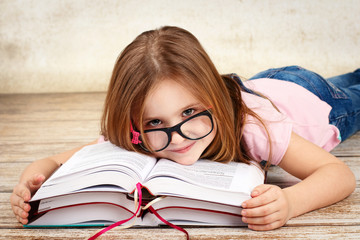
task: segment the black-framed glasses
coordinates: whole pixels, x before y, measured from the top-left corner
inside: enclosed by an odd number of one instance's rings
[[[192,116],[176,125],[172,127],[166,128],[162,128],[147,130],[145,130],[143,136],[139,136],[140,141],[136,142],[146,151],[158,152],[164,150],[170,144],[173,132],[177,132],[181,136],[186,139],[193,140],[198,140],[204,138],[212,132],[214,127],[212,115],[208,109],[204,111],[199,113]],[[144,137],[149,147],[149,148],[144,145]]]

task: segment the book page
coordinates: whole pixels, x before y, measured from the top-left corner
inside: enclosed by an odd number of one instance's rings
[[[76,153],[49,178],[40,188],[33,197],[32,201],[44,198],[66,194],[73,192],[86,191],[91,191],[95,186],[104,188],[115,185],[118,191],[127,192],[134,190],[136,183],[143,181],[156,163],[156,159],[148,156],[137,153],[124,150],[108,142],[86,146]]]
[[[192,184],[209,188],[230,191],[239,191],[248,192],[248,190],[253,188],[255,184],[263,183],[264,179],[264,175],[261,169],[253,165],[249,165],[242,163],[232,162],[225,164],[207,160],[199,160],[192,165],[182,165],[175,162],[164,159],[160,159],[149,175],[148,179],[159,177],[170,177],[179,179]]]
[[[156,159],[142,154],[128,151],[120,148],[108,142],[100,143],[99,144],[91,145],[85,147],[76,153],[51,176],[50,181],[54,181],[65,176],[80,174],[88,174],[92,172],[106,170],[106,169],[115,171],[117,170],[127,172],[131,175],[138,181],[143,181],[155,164],[156,163]]]

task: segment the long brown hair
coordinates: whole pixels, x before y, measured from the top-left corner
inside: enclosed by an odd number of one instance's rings
[[[182,85],[187,89],[206,106],[211,106],[214,120],[217,126],[217,133],[213,141],[201,157],[221,162],[237,161],[248,163],[251,158],[247,153],[246,146],[242,141],[243,128],[247,115],[252,115],[262,123],[261,119],[250,109],[246,106],[241,97],[241,87],[233,78],[220,75],[207,54],[197,39],[189,32],[181,28],[167,26],[159,29],[145,32],[141,34],[123,50],[118,58],[114,67],[105,102],[101,125],[103,136],[114,144],[131,151],[135,151],[149,154],[137,146],[131,143],[131,137],[130,126],[137,123],[141,123],[144,110],[144,102],[149,92],[163,79],[173,79]],[[143,133],[142,124],[138,124],[138,130]]]

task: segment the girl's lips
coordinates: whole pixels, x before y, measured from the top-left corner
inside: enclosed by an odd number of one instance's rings
[[[195,143],[194,141],[193,143],[192,143],[189,145],[185,147],[177,149],[170,150],[171,152],[180,153],[185,153],[190,150]]]

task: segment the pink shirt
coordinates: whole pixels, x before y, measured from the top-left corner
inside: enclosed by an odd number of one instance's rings
[[[306,89],[294,83],[279,80],[263,78],[244,82],[245,86],[268,97],[276,105],[280,112],[275,109],[268,100],[245,92],[243,94],[243,98],[247,106],[260,116],[264,121],[271,136],[272,150],[272,164],[276,165],[279,164],[288,147],[292,131],[328,151],[332,150],[334,147],[340,143],[340,135],[339,131],[334,125],[330,125],[328,117],[331,110],[331,106]],[[269,153],[269,145],[267,136],[265,131],[256,119],[249,117],[248,118],[244,128],[244,139],[248,149],[253,158],[258,161],[267,160]]]

